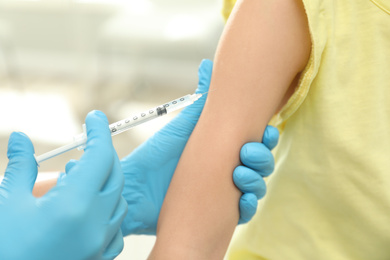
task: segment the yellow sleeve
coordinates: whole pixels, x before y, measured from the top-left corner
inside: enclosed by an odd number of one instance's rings
[[[312,48],[310,58],[306,67],[302,73],[297,87],[294,93],[283,108],[276,114],[272,117],[270,124],[278,127],[281,132],[283,130],[286,120],[292,116],[299,108],[304,101],[315,78],[318,73],[322,55],[326,48],[329,33],[331,30],[331,22],[332,16],[329,12],[333,9],[330,8],[331,1],[314,0],[303,0],[303,2],[308,20],[312,44]]]
[[[226,21],[227,21],[236,2],[236,0],[224,0],[223,3],[222,14],[225,20]]]
[[[294,93],[283,108],[278,113],[274,115],[270,123],[278,127],[281,132],[283,130],[286,120],[296,112],[305,99],[309,91],[310,87],[318,72],[322,54],[325,51],[328,35],[332,28],[330,28],[332,16],[329,12],[332,10],[331,5],[331,1],[313,0],[302,0],[304,5],[308,20],[312,43],[312,49],[310,58],[306,67],[302,73],[297,87]],[[222,14],[226,22],[227,21],[237,0],[224,0],[223,3]]]

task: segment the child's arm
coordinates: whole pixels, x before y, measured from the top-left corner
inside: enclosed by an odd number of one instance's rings
[[[35,197],[41,197],[45,195],[49,190],[56,186],[57,182],[57,178],[54,178],[50,179],[41,181],[37,181],[35,184],[32,192]]]
[[[238,221],[239,213],[237,206],[240,194],[232,182],[231,173],[239,163],[239,150],[245,142],[260,140],[267,123],[294,86],[293,82],[304,68],[309,58],[311,47],[310,36],[304,9],[300,0],[239,0],[222,36],[216,55],[209,96],[199,121],[187,144],[176,170],[160,214],[157,233],[157,240],[150,258],[155,259],[222,259]]]

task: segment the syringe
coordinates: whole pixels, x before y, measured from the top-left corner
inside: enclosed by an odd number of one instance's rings
[[[109,127],[112,136],[116,135],[132,128],[136,126],[172,112],[190,105],[202,97],[202,95],[207,93],[203,93],[201,94],[197,94],[187,95],[174,100],[167,103],[129,117],[109,125]],[[61,154],[77,148],[80,150],[85,148],[87,141],[86,127],[83,124],[83,133],[75,136],[73,142],[61,147],[46,153],[39,156],[35,156],[36,161],[38,165],[42,162]]]

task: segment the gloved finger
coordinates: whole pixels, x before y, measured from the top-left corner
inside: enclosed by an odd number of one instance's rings
[[[195,92],[196,93],[205,93],[209,91],[209,89],[212,73],[213,66],[213,62],[205,59],[201,63],[198,70],[198,79],[199,77],[198,87]],[[188,120],[194,124],[196,124],[201,113],[203,109],[207,97],[207,93],[198,100],[193,104],[182,111],[182,113],[186,115],[187,120]]]
[[[213,63],[211,60],[205,59],[203,59],[198,69],[198,87],[195,93],[204,93],[208,91],[210,85],[213,67]]]
[[[186,142],[188,138],[192,132],[199,118],[204,106],[208,94],[204,94],[200,99],[196,101],[190,106],[186,108],[181,112],[169,123],[155,135],[159,137],[155,139],[158,142],[165,139],[164,136],[172,136],[183,137]],[[204,93],[208,91],[210,83],[213,65],[212,61],[208,60],[203,60],[200,65],[198,71],[199,81],[197,90],[194,92],[199,93]],[[185,142],[183,146],[184,149]]]
[[[257,198],[257,199],[261,199],[265,195],[266,191],[266,186],[265,181],[261,178],[259,174],[252,170],[246,167],[242,166],[237,166],[233,173],[233,179],[235,184],[240,191],[244,193],[250,193],[254,194]]]
[[[17,132],[13,132],[10,137],[8,144],[8,150],[7,155],[9,160],[8,164],[3,181],[2,182],[2,186],[12,191],[17,190],[16,192],[32,192],[35,182],[37,175],[37,165],[36,161],[34,157],[34,149],[33,145],[30,140],[25,134]]]
[[[275,148],[278,143],[279,137],[279,133],[278,129],[272,126],[268,125],[265,130],[263,135],[263,139],[262,142],[267,148],[271,150]]]
[[[119,200],[114,213],[113,213],[111,218],[108,223],[110,227],[107,234],[106,235],[107,240],[106,241],[106,246],[108,246],[108,245],[115,235],[120,228],[123,221],[128,211],[128,205],[125,199],[121,196],[120,200]]]
[[[251,193],[246,193],[248,194],[243,194],[240,199],[239,205],[240,211],[240,215],[239,224],[243,224],[249,222],[255,214],[257,209],[258,202],[256,197],[255,195]]]
[[[104,260],[109,260],[113,259],[121,253],[124,247],[124,243],[123,236],[121,230],[119,230],[116,234],[115,236],[106,249],[102,256]]]
[[[73,159],[72,159],[66,164],[65,168],[65,172],[61,172],[58,177],[57,180],[57,184],[61,183],[65,178],[68,172],[70,172],[72,168],[78,164],[78,161]]]
[[[66,177],[66,173],[65,172],[61,172],[58,177],[57,180],[57,185],[63,182]]]
[[[118,204],[121,200],[122,199],[121,195],[123,190],[125,178],[124,177],[118,156],[114,151],[114,165],[112,169],[111,173],[107,181],[101,191],[100,196],[104,197],[101,203],[105,210],[109,213],[108,218],[112,218],[118,209]],[[118,203],[113,203],[117,201]],[[126,208],[127,210],[127,205]]]
[[[107,191],[114,190],[118,191],[118,198],[122,191],[125,180],[120,161],[116,152],[114,148],[113,153],[113,166],[111,172],[111,173],[108,178],[102,189],[102,192]]]
[[[72,159],[66,164],[65,169],[65,173],[66,173],[70,172],[73,167],[77,165],[79,161],[77,160]]]
[[[253,143],[248,143],[243,146],[240,152],[240,158],[242,163],[249,168],[259,173],[263,177],[269,176],[273,172],[274,168],[274,158],[271,152],[264,144],[260,143],[252,142]]]
[[[72,182],[72,184],[83,189],[87,187],[91,190],[101,190],[108,178],[112,169],[114,161],[114,150],[106,116],[101,111],[92,111],[86,116],[87,140],[87,144],[83,154],[78,164],[73,167],[68,173],[66,180],[68,182]]]

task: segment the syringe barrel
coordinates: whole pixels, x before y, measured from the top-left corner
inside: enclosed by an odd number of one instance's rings
[[[187,95],[180,98],[171,101],[163,105],[143,112],[132,116],[117,122],[110,125],[109,126],[112,136],[119,134],[136,126],[142,124],[155,118],[177,110],[187,106],[194,103],[191,95]]]
[[[194,100],[192,99],[192,95],[187,95],[182,97],[167,103],[163,105],[167,110],[167,113],[170,113],[174,111],[178,110],[194,103]]]
[[[109,127],[112,136],[116,135],[136,126],[142,124],[155,118],[163,115],[167,113],[167,110],[162,106],[160,106],[138,114],[132,116],[117,122],[109,125]]]
[[[169,102],[165,104],[132,116],[117,122],[109,125],[109,127],[112,136],[116,135],[136,126],[144,123],[158,117],[177,110],[192,104],[202,96],[202,94],[193,94],[184,96]],[[84,126],[84,133],[76,136],[73,142],[67,145],[61,147],[49,152],[39,156],[36,156],[35,158],[39,166],[39,163],[54,157],[58,155],[76,148],[85,148],[87,140],[86,130]]]

